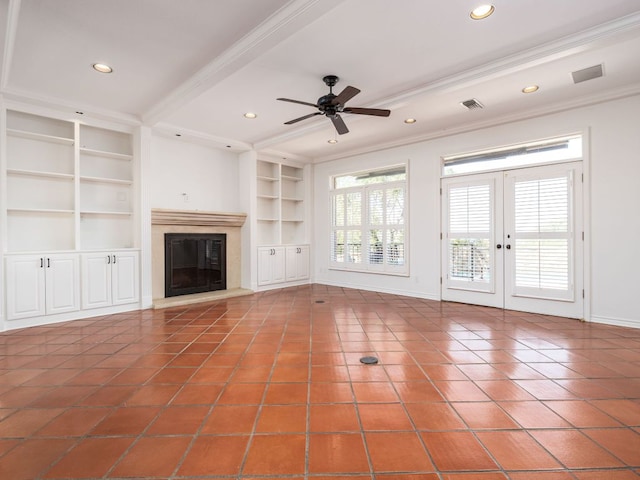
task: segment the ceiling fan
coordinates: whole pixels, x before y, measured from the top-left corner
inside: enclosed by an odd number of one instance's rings
[[[334,75],[328,75],[323,78],[324,83],[328,86],[330,90],[328,94],[323,96],[318,99],[316,104],[285,98],[277,98],[277,100],[305,105],[317,108],[319,111],[285,122],[286,126],[319,115],[324,115],[330,118],[339,135],[350,132],[339,113],[346,113],[387,117],[390,115],[390,110],[383,109],[352,107],[345,107],[345,103],[361,91],[353,86],[348,86],[337,95],[332,92],[332,89],[340,79]]]

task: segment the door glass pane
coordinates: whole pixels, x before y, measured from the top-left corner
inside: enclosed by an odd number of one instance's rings
[[[490,256],[489,241],[486,239],[468,238],[451,238],[449,244],[450,260],[449,258],[450,270],[449,274],[451,279],[458,280],[481,282],[489,283],[491,280]]]
[[[487,183],[456,186],[449,189],[449,227],[448,240],[449,256],[448,260],[449,266],[448,279],[453,281],[472,282],[486,285],[481,289],[487,289],[492,281],[492,262],[490,245],[492,236],[492,205],[491,184]]]
[[[569,289],[568,273],[569,269],[568,258],[569,249],[567,239],[517,239],[515,244],[516,266],[516,287],[526,287],[540,289],[548,289],[565,290]]]
[[[518,182],[515,186],[515,227],[517,233],[530,232],[568,232],[569,191],[567,177]]]
[[[515,231],[513,240],[514,252],[513,294],[533,298],[553,298],[569,300],[573,298],[572,271],[571,259],[573,242],[571,223],[571,175],[567,172],[545,178],[541,175],[536,178],[529,175],[521,180],[516,177],[513,186],[513,223]]]

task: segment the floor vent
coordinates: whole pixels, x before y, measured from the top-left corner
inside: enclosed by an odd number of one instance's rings
[[[572,72],[573,81],[575,85],[576,84],[586,81],[601,77],[603,76],[603,65],[599,64],[591,67]]]
[[[476,99],[472,99],[461,102],[463,106],[470,110],[478,109],[482,109],[483,105]]]

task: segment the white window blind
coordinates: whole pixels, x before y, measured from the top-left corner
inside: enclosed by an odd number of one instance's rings
[[[515,242],[515,294],[536,294],[545,297],[570,299],[572,295],[572,286],[571,277],[572,273],[571,256],[573,239],[571,225],[571,176],[568,172],[563,176],[551,178],[516,180],[514,186]]]
[[[447,280],[450,286],[454,287],[461,282],[465,283],[464,288],[469,288],[481,290],[488,290],[492,289],[493,262],[491,245],[493,222],[492,210],[493,208],[492,187],[490,183],[483,182],[449,185],[448,192],[448,230],[447,234],[448,246],[448,273]]]
[[[406,242],[406,181],[382,181],[392,177],[385,171],[385,176],[374,174],[351,175],[345,176],[351,185],[357,181],[362,185],[333,189],[331,195],[332,211],[330,267],[350,270],[397,274],[407,274],[408,268]],[[400,177],[406,180],[403,168],[395,167],[392,171],[394,180]],[[338,177],[332,184],[339,185],[347,183]]]

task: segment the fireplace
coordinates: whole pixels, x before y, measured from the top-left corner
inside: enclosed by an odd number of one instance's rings
[[[156,209],[151,209],[152,295],[154,308],[163,308],[233,297],[249,293],[251,291],[242,288],[242,277],[243,267],[241,262],[243,237],[242,228],[246,219],[246,214],[242,213]],[[226,289],[222,287],[218,290],[166,297],[165,238],[167,234],[177,234],[186,235],[201,234],[208,235],[223,234],[226,239],[225,251],[226,255],[226,262],[220,262],[225,267]]]
[[[226,234],[176,233],[165,233],[165,297],[169,297],[222,290],[226,290]]]

